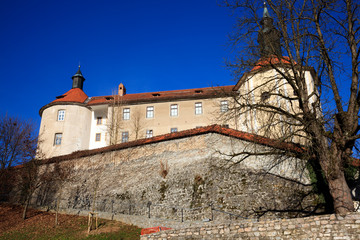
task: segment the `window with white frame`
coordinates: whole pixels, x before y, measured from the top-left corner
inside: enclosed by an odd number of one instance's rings
[[[64,121],[65,117],[65,110],[60,110],[59,109],[58,114],[57,120],[60,121]]]
[[[102,123],[102,117],[97,117],[97,125],[101,125]]]
[[[154,116],[154,107],[152,106],[148,106],[146,109],[146,118],[153,118]]]
[[[146,138],[150,138],[153,137],[153,130],[146,130]]]
[[[96,141],[98,142],[101,141],[101,133],[96,133],[95,140]]]
[[[171,128],[171,133],[178,132],[178,129],[176,128]]]
[[[123,120],[129,120],[130,118],[130,108],[124,108],[123,111]]]
[[[201,102],[197,102],[196,104],[195,102],[195,115],[199,115],[202,114],[202,103]]]
[[[56,133],[54,139],[54,145],[61,145],[62,139],[62,133]]]
[[[125,131],[127,132],[122,132],[122,142],[128,142],[129,140],[129,132]]]
[[[220,108],[221,112],[227,112],[228,110],[228,101],[226,100],[222,101],[220,103]]]
[[[178,105],[176,104],[172,104],[170,107],[170,116],[178,116]]]

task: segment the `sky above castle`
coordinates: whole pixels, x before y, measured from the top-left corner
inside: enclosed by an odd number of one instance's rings
[[[229,72],[225,67],[225,61],[230,55],[227,36],[233,29],[235,18],[229,9],[218,6],[219,0],[184,0],[180,1],[158,0],[116,1],[88,1],[2,0],[0,4],[0,74],[1,78],[0,99],[0,113],[33,120],[40,124],[39,109],[59,96],[71,89],[72,83],[71,77],[75,74],[80,63],[82,73],[86,79],[84,83],[84,92],[89,96],[111,95],[121,81],[125,85],[128,93],[149,92],[235,84]]]

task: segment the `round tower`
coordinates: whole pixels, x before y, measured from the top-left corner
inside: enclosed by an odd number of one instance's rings
[[[82,74],[79,67],[78,72],[72,77],[73,83],[71,89],[63,95],[57,96],[55,100],[41,108],[39,112],[41,118],[41,122],[39,136],[39,151],[38,156],[42,158],[47,158],[62,155],[69,154],[75,151],[87,149],[89,148],[91,121],[91,110],[85,106],[88,97],[82,90],[85,79]]]

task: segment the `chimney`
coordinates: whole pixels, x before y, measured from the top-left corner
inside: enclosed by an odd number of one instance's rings
[[[126,93],[126,88],[125,87],[121,82],[118,87],[118,95],[120,96],[124,96]]]

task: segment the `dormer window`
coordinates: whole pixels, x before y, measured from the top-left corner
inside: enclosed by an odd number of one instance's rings
[[[203,90],[195,90],[195,93],[203,93]]]
[[[158,93],[155,93],[151,94],[155,97],[157,97],[161,95]]]
[[[111,97],[105,97],[106,100],[113,100],[115,98]]]

